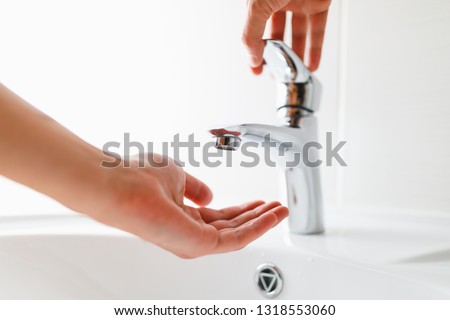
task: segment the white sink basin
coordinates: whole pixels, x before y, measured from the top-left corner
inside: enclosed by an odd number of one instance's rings
[[[391,214],[344,214],[327,212],[327,233],[319,236],[294,236],[287,233],[283,224],[241,251],[191,260],[182,260],[154,246],[127,234],[101,225],[80,215],[0,218],[0,299],[255,299],[264,298],[256,284],[256,268],[263,263],[273,263],[281,271],[284,285],[278,298],[287,299],[450,299],[450,217],[443,215],[428,216]]]

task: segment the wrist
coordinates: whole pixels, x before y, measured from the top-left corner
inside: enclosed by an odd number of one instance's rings
[[[94,218],[103,220],[103,216],[115,208],[120,202],[123,185],[124,177],[127,173],[120,162],[116,167],[105,166],[106,162],[111,161],[111,157],[103,153],[103,151],[88,145],[86,149],[78,159],[74,158],[74,163],[66,167],[67,183],[63,183],[65,190],[54,198],[72,210],[92,216]]]

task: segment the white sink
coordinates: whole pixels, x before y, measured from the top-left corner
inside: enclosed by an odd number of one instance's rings
[[[257,299],[264,298],[257,286],[256,268],[263,263],[270,263],[277,266],[282,273],[283,287],[278,297],[282,299],[449,299],[450,293],[450,218],[445,215],[375,214],[356,212],[346,214],[330,211],[327,215],[327,233],[319,236],[296,236],[287,234],[286,225],[281,225],[243,250],[233,253],[211,256],[193,260],[183,260],[128,234],[106,227],[80,215],[43,216],[35,217],[0,217],[0,299]]]

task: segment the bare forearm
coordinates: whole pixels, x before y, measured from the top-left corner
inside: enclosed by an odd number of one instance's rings
[[[102,155],[101,151],[80,139],[55,121],[38,110],[0,84],[0,174],[18,182],[26,185],[59,201],[65,205],[77,211],[84,211],[84,205],[89,203],[90,208],[95,196],[100,203],[99,190],[106,182],[107,176],[100,166]]]
[[[85,213],[99,221],[132,233],[146,240],[154,243],[182,257],[195,257],[207,254],[232,251],[243,247],[263,234],[287,216],[287,209],[276,202],[267,203],[256,201],[245,205],[217,210],[203,207],[199,208],[189,207],[182,202],[185,196],[201,206],[211,202],[212,194],[208,187],[197,179],[187,174],[171,160],[166,167],[153,167],[148,164],[144,167],[136,166],[136,161],[128,168],[104,168],[99,166],[104,157],[102,152],[82,140],[50,118],[31,106],[0,84],[0,174],[26,185],[55,199],[76,211]]]

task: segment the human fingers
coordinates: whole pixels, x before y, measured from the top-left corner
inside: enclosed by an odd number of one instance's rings
[[[328,12],[328,10],[312,15],[308,16],[308,33],[309,41],[307,65],[310,71],[316,71],[318,68],[320,63],[322,50],[325,31]]]
[[[244,247],[264,234],[278,223],[278,216],[277,211],[287,212],[287,208],[279,206],[268,211],[256,218],[236,228],[232,228],[220,230],[217,245],[215,249],[217,253],[237,250]]]
[[[304,58],[305,51],[307,32],[307,16],[302,13],[294,13],[292,17],[292,48],[294,51],[300,58],[302,61]]]
[[[284,12],[278,11],[280,12],[275,12],[270,18],[270,30],[269,35],[270,39],[283,40],[284,36],[285,25],[286,19],[286,13]],[[253,67],[251,68],[252,72],[256,75],[261,74],[263,70],[263,62],[257,67]]]
[[[269,35],[271,39],[283,40],[284,36],[286,19],[286,13],[283,11],[278,11],[280,12],[276,12],[271,16],[270,21],[270,31]]]
[[[192,201],[198,205],[203,206],[209,204],[211,201],[213,196],[212,192],[208,186],[198,179],[191,175],[185,172],[186,179],[185,184],[184,196]]]
[[[248,3],[248,13],[242,37],[242,40],[249,54],[250,60],[250,66],[255,73],[260,71],[263,61],[264,42],[262,39],[266,25],[267,20],[271,17],[271,15],[280,9],[290,0],[268,0],[264,1],[256,0],[250,0]]]
[[[256,218],[268,211],[274,208],[281,206],[280,202],[269,202],[261,205],[252,209],[245,211],[237,215],[230,219],[220,219],[209,223],[219,230],[227,228],[235,228],[240,226],[246,223],[251,220]]]
[[[246,212],[256,208],[264,204],[264,201],[256,200],[257,201],[252,201],[241,205],[235,206],[230,207],[219,210],[203,207],[205,208],[198,208],[204,222],[209,223],[219,220],[228,220],[240,215]]]

